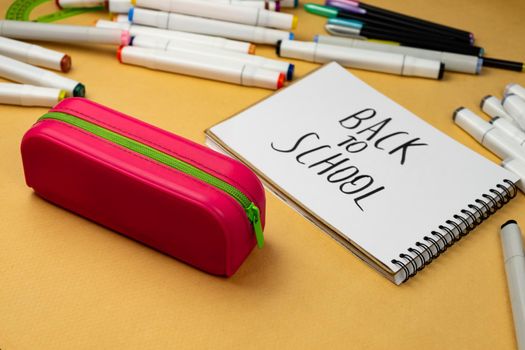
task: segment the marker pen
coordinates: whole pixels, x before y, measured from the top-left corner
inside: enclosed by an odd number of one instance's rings
[[[129,32],[123,30],[117,29],[98,28],[90,26],[78,26],[46,23],[22,21],[0,20],[0,35],[17,39],[38,40],[53,42],[76,43],[110,44],[121,45],[125,45],[129,44],[130,38]]]
[[[519,62],[500,59],[491,58],[487,57],[484,57],[484,66],[489,67],[502,69],[521,72],[525,70],[525,68],[523,62]]]
[[[7,83],[0,83],[0,104],[8,104],[24,106],[38,106],[51,107],[64,98],[66,94],[65,90],[55,89],[56,88],[41,87],[30,85]]]
[[[251,66],[251,65],[214,58],[212,59],[203,56],[186,53],[172,53],[130,46],[124,46],[119,49],[117,56],[120,62],[147,67],[152,69],[165,71],[215,80],[223,81],[246,86],[254,86],[273,90],[281,88],[284,83],[285,77],[284,73],[277,72]]]
[[[96,23],[96,27],[103,28],[118,28],[128,30],[132,37],[140,35],[160,38],[182,40],[195,44],[203,45],[251,54],[255,52],[255,45],[245,42],[217,37],[179,31],[162,29],[144,26],[128,23],[120,23],[103,20],[98,20]]]
[[[504,109],[502,105],[500,100],[494,96],[488,95],[481,100],[480,107],[486,114],[492,117],[501,117],[507,120],[516,126],[519,127],[517,123]]]
[[[107,0],[108,4],[107,6],[110,13],[118,13],[127,14],[132,7],[131,0]]]
[[[516,184],[517,187],[524,193],[525,193],[525,162],[519,159],[515,159],[509,158],[510,159],[505,159],[501,164],[502,167],[508,170],[518,176],[520,179]]]
[[[475,139],[498,157],[502,159],[513,158],[525,161],[525,152],[523,148],[513,140],[508,139],[505,134],[505,133],[476,115],[471,111],[464,107],[459,107],[453,114],[453,118],[454,122]]]
[[[510,220],[501,226],[500,236],[501,238],[508,288],[511,301],[513,319],[514,321],[515,334],[519,350],[525,349],[525,256],[521,231],[515,220]]]
[[[226,50],[199,45],[191,44],[180,40],[156,38],[138,35],[132,39],[132,46],[178,53],[186,53],[203,56],[212,59],[216,58],[247,64],[265,69],[272,70],[284,73],[289,81],[293,79],[294,65],[287,62],[270,59],[265,57],[252,55]]]
[[[205,1],[219,3],[231,5],[236,6],[241,6],[254,7],[262,9],[266,9],[266,10],[279,12],[281,8],[280,1],[275,1],[263,0],[265,1],[257,0],[202,0]]]
[[[83,97],[85,94],[85,87],[80,83],[47,70],[43,69],[0,55],[0,77],[21,83],[54,88],[66,91],[69,96],[76,96]]]
[[[156,27],[165,29],[176,30],[222,37],[258,43],[269,44],[275,45],[278,40],[289,39],[293,39],[293,33],[279,30],[222,21],[178,14],[134,8],[129,11],[129,18],[132,23]]]
[[[55,4],[60,8],[62,9],[67,8],[83,8],[96,7],[103,6],[105,5],[104,0],[55,0]]]
[[[479,74],[482,64],[482,59],[475,56],[465,55],[447,52],[415,48],[403,46],[378,43],[365,40],[360,40],[322,35],[316,35],[313,41],[323,44],[334,45],[348,47],[352,47],[371,50],[375,51],[395,53],[433,60],[438,60],[445,64],[445,70],[474,74]]]
[[[0,37],[0,54],[7,56],[26,63],[65,72],[69,71],[71,67],[71,59],[68,55],[36,45],[30,44],[12,39]]]
[[[516,126],[507,120],[503,118],[499,117],[495,117],[488,122],[500,130],[506,135],[508,139],[512,139],[513,140],[523,148],[525,144],[525,132],[524,132]]]
[[[525,130],[525,100],[514,94],[504,95],[502,102],[503,107],[508,114],[514,119],[515,119],[518,124],[522,130]]]
[[[299,1],[297,0],[280,0],[280,7],[283,8],[297,8],[299,3]]]
[[[330,45],[326,45],[313,42],[306,42],[285,40],[287,41],[281,41],[277,44],[276,53],[282,57],[294,58],[319,63],[323,63],[335,61],[346,67],[356,68],[402,75],[423,77],[435,79],[441,79],[444,71],[444,65],[439,61],[423,59],[399,54],[382,52],[353,48]]]
[[[504,91],[504,95],[514,94],[520,97],[525,100],[525,88],[522,86],[516,83],[511,83],[506,86]]]
[[[258,8],[242,6],[233,6],[228,4],[198,0],[132,0],[132,3],[141,8],[145,8],[163,11],[170,13],[176,13],[238,23],[256,26],[268,27],[286,30],[295,29],[297,22],[297,17],[287,13],[280,13]],[[168,16],[156,14],[156,16]]]
[[[431,49],[473,55],[480,55],[484,52],[481,48],[467,44],[454,42],[445,38],[431,37],[427,35],[416,34],[412,32],[408,32],[402,29],[394,29],[370,25],[364,23],[356,20],[336,18],[330,18],[327,23],[338,26],[353,28],[360,35],[370,38],[394,41],[399,42],[407,46]]]
[[[113,22],[122,23],[130,23],[129,19],[127,14],[116,14],[112,16],[111,19]]]

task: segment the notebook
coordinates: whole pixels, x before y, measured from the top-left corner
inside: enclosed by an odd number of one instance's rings
[[[406,281],[508,201],[515,196],[517,177],[452,139],[354,76],[336,63],[329,63],[290,86],[207,130],[207,144],[241,160],[259,175],[267,187],[355,254],[397,285]]]

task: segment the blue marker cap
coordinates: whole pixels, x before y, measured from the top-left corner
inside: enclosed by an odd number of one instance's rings
[[[328,20],[328,24],[340,25],[342,26],[359,29],[362,29],[363,25],[363,22],[355,20],[344,19],[338,18],[331,18]]]
[[[289,40],[294,40],[294,34],[295,33],[291,32],[289,34]]]
[[[295,68],[294,64],[291,64],[290,62],[287,72],[287,80],[290,81],[293,79],[294,70]]]
[[[128,18],[129,22],[132,22],[133,21],[134,11],[134,7],[131,7],[128,13]]]
[[[318,39],[319,35],[315,35],[313,39],[313,41],[317,43],[318,41]]]
[[[476,74],[479,74],[481,71],[483,64],[483,60],[482,58],[478,58],[478,60],[476,68]]]
[[[299,4],[299,0],[294,0],[294,8],[297,8]]]

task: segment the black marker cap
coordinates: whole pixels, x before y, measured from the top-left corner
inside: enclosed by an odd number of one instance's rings
[[[487,96],[483,97],[480,103],[480,108],[483,108],[484,104],[486,100],[492,97],[492,95],[485,95]]]
[[[499,116],[498,116],[496,116],[490,120],[489,123],[491,124],[495,123],[493,122],[500,118]]]
[[[516,95],[512,93],[509,94],[505,95],[502,100],[501,103],[503,105],[506,99],[510,96]]]
[[[510,224],[516,224],[517,226],[517,222],[514,220],[509,220],[506,222],[502,225],[501,224],[501,228],[505,228],[504,227]]]
[[[282,40],[278,40],[276,44],[276,47],[275,51],[278,56],[282,56],[281,55],[280,53],[281,49]]]
[[[438,80],[441,80],[443,78],[445,69],[445,65],[444,63],[440,63],[440,68],[438,76]]]
[[[453,118],[452,116],[453,121],[455,121],[457,113],[462,110],[466,108],[462,106],[462,107],[457,108],[453,113]]]

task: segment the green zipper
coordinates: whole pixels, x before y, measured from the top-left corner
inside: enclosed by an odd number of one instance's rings
[[[49,119],[57,120],[72,125],[95,135],[118,145],[182,172],[209,184],[233,197],[244,209],[250,222],[252,223],[254,229],[258,247],[263,248],[264,240],[259,208],[240,190],[228,183],[190,164],[137,141],[72,115],[58,112],[49,112],[37,120],[39,121]]]

